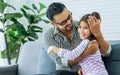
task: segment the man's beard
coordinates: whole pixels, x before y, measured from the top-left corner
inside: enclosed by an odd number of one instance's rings
[[[72,29],[72,25],[66,25],[64,31],[71,31]]]

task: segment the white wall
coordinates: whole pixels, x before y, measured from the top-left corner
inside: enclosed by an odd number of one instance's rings
[[[98,11],[100,14],[102,18],[101,29],[102,32],[104,37],[105,37],[106,40],[120,40],[120,20],[119,22],[120,18],[119,16],[120,14],[120,1],[118,0],[114,1],[116,0],[112,1],[114,0],[75,0],[77,1],[69,0],[57,0],[57,1],[59,1],[65,4],[70,11],[72,11],[73,15],[73,17],[75,20],[79,20],[81,17],[83,15],[87,13],[90,13],[94,11]],[[50,4],[51,2],[47,1],[44,3]],[[56,0],[52,0],[54,1],[53,2],[56,1]]]
[[[38,3],[41,2],[45,4],[47,6],[51,4],[53,2],[61,2],[65,4],[70,11],[72,11],[73,15],[73,17],[75,20],[79,20],[81,17],[83,15],[87,13],[91,13],[91,12],[95,11],[99,12],[102,18],[101,29],[102,32],[104,37],[105,37],[106,40],[120,40],[120,25],[119,25],[120,23],[119,18],[120,20],[119,14],[120,16],[120,1],[118,0],[114,1],[116,0],[112,1],[114,0],[17,0],[17,3],[16,0],[7,0],[9,3],[17,7],[18,8],[19,8],[24,4],[29,5],[27,6],[31,6],[32,3],[35,3],[36,5],[40,4]],[[40,23],[42,27],[43,27],[45,31],[51,26],[49,25],[44,24],[46,23]],[[46,11],[45,9],[44,11]]]

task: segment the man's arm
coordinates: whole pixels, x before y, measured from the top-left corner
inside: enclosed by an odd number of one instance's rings
[[[98,44],[99,43],[95,40],[92,41],[91,40],[87,47],[83,52],[83,53],[73,60],[69,60],[68,65],[71,67],[79,62],[89,55],[94,54],[98,49],[99,48]]]
[[[98,37],[96,37],[97,40],[99,44],[100,51],[103,57],[108,57],[110,54],[112,49],[110,44],[107,43],[103,37],[101,33]]]
[[[101,33],[100,35],[96,37],[97,41],[98,41],[101,53],[106,53],[109,47],[108,43],[105,41]]]
[[[106,54],[109,50],[112,50],[110,49],[111,47],[105,40],[102,35],[100,28],[100,24],[99,20],[95,19],[97,18],[93,16],[90,16],[88,20],[88,23],[91,31],[96,38],[99,44],[100,50],[102,54]]]
[[[89,55],[94,54],[98,49],[98,44],[96,40],[92,41],[90,41],[90,42],[87,47],[87,49],[85,46],[85,49],[82,54],[79,54],[79,56],[73,60],[68,60],[68,64],[70,68],[71,67],[76,64]],[[59,48],[54,46],[50,46],[48,50],[48,55],[50,56],[51,53],[54,52],[57,54],[59,50]],[[75,49],[77,49],[76,47]],[[84,45],[84,42],[83,43]],[[78,45],[78,47],[79,47],[79,46]],[[66,49],[66,51],[67,51],[67,50]],[[70,52],[71,52],[71,51],[70,50]]]
[[[83,52],[86,48],[88,44],[90,41],[91,40],[86,39],[82,41],[75,49],[71,50],[66,49],[62,48],[59,48],[55,46],[50,46],[48,49],[48,55],[50,55],[50,52],[54,51],[54,52],[58,54],[58,56],[63,57],[61,58],[65,58],[69,60],[73,60],[83,53]]]

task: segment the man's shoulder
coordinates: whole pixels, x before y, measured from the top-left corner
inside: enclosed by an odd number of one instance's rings
[[[73,20],[73,23],[77,23],[78,25],[79,21],[77,20]]]
[[[47,29],[45,33],[46,34],[50,34],[54,33],[55,30],[54,27],[50,27],[52,28]]]
[[[79,21],[75,20],[74,19],[72,24],[76,27],[78,27],[79,23]]]

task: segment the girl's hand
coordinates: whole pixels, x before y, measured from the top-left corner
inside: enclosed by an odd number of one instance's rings
[[[47,49],[49,50],[47,52],[49,56],[52,51],[55,53],[58,53],[59,48],[55,46],[51,46]]]

